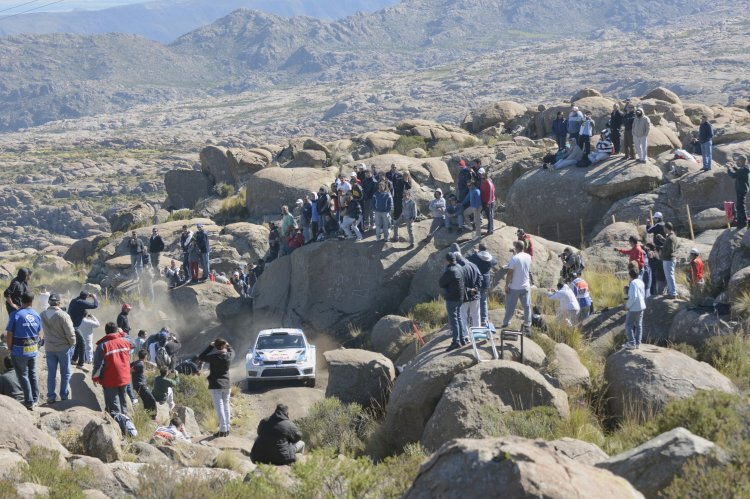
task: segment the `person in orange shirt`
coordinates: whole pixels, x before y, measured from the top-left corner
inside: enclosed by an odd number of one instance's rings
[[[705,267],[700,255],[698,248],[692,248],[690,251],[690,270],[689,279],[692,289],[700,289],[704,284],[704,277]]]
[[[639,243],[638,239],[634,236],[630,236],[629,241],[631,248],[629,249],[616,249],[614,250],[624,255],[628,255],[630,261],[634,261],[638,263],[639,273],[642,279],[643,274],[643,270],[645,265],[645,253]]]

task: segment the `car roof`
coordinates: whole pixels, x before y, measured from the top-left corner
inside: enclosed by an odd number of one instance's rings
[[[271,329],[261,330],[258,334],[258,336],[268,336],[272,335],[276,333],[282,333],[300,335],[305,335],[301,329],[287,328],[277,328],[275,329]]]

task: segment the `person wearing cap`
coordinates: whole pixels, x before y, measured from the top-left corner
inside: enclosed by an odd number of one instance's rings
[[[84,363],[89,364],[93,363],[93,337],[94,329],[100,326],[100,323],[94,315],[87,313],[81,323],[79,330],[84,343]]]
[[[663,238],[666,234],[664,226],[663,216],[662,212],[657,211],[653,215],[653,224],[649,223],[646,224],[646,232],[653,235],[653,242],[657,250],[660,250],[663,245]]]
[[[446,222],[445,218],[446,214],[446,202],[443,196],[443,191],[439,188],[437,188],[434,193],[434,199],[430,201],[428,207],[432,220],[428,235],[425,241],[429,240],[441,227],[445,226]]]
[[[88,310],[98,309],[99,303],[96,295],[85,291],[81,291],[78,297],[72,300],[67,307],[67,311],[72,321],[75,331],[76,343],[71,362],[75,364],[79,368],[83,367],[85,360],[85,341],[80,330],[83,320],[86,315]]]
[[[479,168],[478,173],[479,177],[481,180],[480,191],[483,210],[487,219],[487,235],[493,234],[494,230],[494,210],[496,198],[495,193],[495,188],[494,184],[487,174],[485,168]]]
[[[567,128],[569,140],[572,139],[578,144],[579,135],[581,130],[581,125],[584,119],[583,113],[579,110],[578,106],[573,106],[568,116],[567,121]]]
[[[47,403],[52,404],[57,400],[56,389],[56,378],[58,367],[60,371],[60,400],[66,400],[70,397],[69,386],[71,375],[71,358],[76,342],[76,336],[71,318],[65,311],[60,308],[61,299],[57,293],[51,293],[49,300],[49,308],[41,314],[42,329],[45,333],[45,355],[48,372],[47,381]]]
[[[626,101],[623,118],[624,136],[624,148],[625,159],[629,159],[633,160],[636,159],[635,152],[633,132],[632,130],[634,121],[636,117],[635,107],[628,101]]]
[[[129,335],[131,328],[129,324],[129,314],[133,307],[129,304],[125,303],[121,307],[121,311],[118,315],[116,321],[117,326],[124,332]]]
[[[210,243],[207,232],[206,234],[203,224],[198,224],[196,234],[194,236],[201,260],[202,274],[200,282],[203,282],[207,280],[210,273]]]
[[[165,245],[163,240],[161,236],[159,235],[158,228],[154,227],[152,230],[152,233],[149,239],[149,243],[148,248],[150,259],[151,265],[154,270],[158,270],[159,266],[160,258],[160,254],[164,251]]]
[[[477,267],[481,275],[482,280],[480,288],[480,324],[485,326],[488,322],[488,305],[489,293],[492,287],[492,268],[497,264],[497,260],[489,252],[485,244],[481,242],[478,246],[478,251],[466,258]]]
[[[446,255],[447,265],[439,280],[439,285],[442,289],[448,316],[448,321],[452,334],[452,341],[448,348],[448,352],[459,348],[467,335],[461,315],[461,308],[466,291],[462,271],[457,262],[456,255],[450,251]]]
[[[105,409],[110,415],[119,413],[127,415],[128,411],[126,400],[126,387],[130,386],[131,377],[130,364],[130,353],[131,344],[127,339],[125,333],[119,329],[115,323],[110,322],[105,325],[105,336],[98,341],[94,356],[94,364],[92,378],[94,382],[100,384],[103,388],[105,403]]]
[[[696,291],[700,290],[705,283],[704,278],[704,263],[701,258],[699,250],[696,248],[691,248],[690,253],[690,263],[689,261],[690,268],[689,281],[692,289]]]
[[[412,249],[414,246],[414,241],[413,224],[416,220],[417,214],[417,206],[413,199],[411,199],[410,191],[407,190],[403,192],[402,208],[400,217],[394,221],[393,228],[393,239],[398,242],[398,233],[400,224],[405,224],[409,238],[409,245],[406,249]]]
[[[552,131],[558,146],[558,151],[565,149],[566,145],[566,141],[568,129],[567,126],[568,124],[563,111],[558,111],[555,119],[552,123]]]
[[[747,194],[750,187],[750,170],[748,167],[747,157],[743,155],[737,155],[734,160],[728,163],[728,175],[735,180],[736,199],[735,210],[735,225],[737,229],[741,229],[747,227],[748,223],[747,219],[746,200]]]
[[[464,217],[466,219],[473,216],[475,239],[481,238],[481,229],[482,219],[481,221],[482,205],[481,192],[477,182],[473,180],[468,183],[468,192],[462,203],[465,208]]]
[[[459,200],[463,200],[466,196],[469,190],[468,185],[474,179],[473,177],[474,171],[468,168],[464,159],[460,159],[458,164],[459,170],[457,177],[456,191],[456,195]]]
[[[524,311],[522,330],[528,334],[531,323],[531,290],[530,275],[532,262],[530,254],[524,252],[524,242],[516,240],[513,244],[513,251],[514,255],[511,259],[507,267],[505,286],[504,290],[506,294],[504,319],[501,329],[507,329],[510,325],[518,301],[520,298]]]
[[[700,121],[698,136],[698,140],[700,144],[703,168],[704,172],[711,170],[712,162],[712,140],[714,136],[714,129],[706,115],[702,115]]]
[[[632,128],[633,139],[635,143],[636,153],[639,163],[646,163],[648,159],[648,138],[651,128],[651,123],[649,118],[645,114],[643,108],[637,107],[634,118]]]

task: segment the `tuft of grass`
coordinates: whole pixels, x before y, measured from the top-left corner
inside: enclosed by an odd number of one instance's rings
[[[230,184],[224,183],[220,183],[214,186],[213,190],[216,195],[222,199],[228,198],[234,195],[236,191],[234,186]]]
[[[189,209],[180,209],[171,211],[167,219],[167,222],[188,220],[194,218],[195,216],[194,212]]]
[[[364,435],[367,424],[372,418],[359,404],[345,404],[336,398],[327,398],[315,403],[306,417],[300,419],[297,423],[303,434],[304,441],[313,449],[330,449],[337,454],[352,456],[361,454],[365,448]]]
[[[733,381],[741,389],[750,388],[750,337],[740,333],[723,336],[712,336],[701,346],[700,359],[710,364]]]
[[[56,436],[57,440],[70,452],[73,454],[85,454],[83,443],[81,440],[81,432],[79,428],[72,427],[65,430],[58,432]]]
[[[628,284],[627,280],[617,277],[614,273],[605,271],[585,269],[583,277],[588,284],[596,309],[612,308],[622,305],[624,301],[624,292],[623,288]]]
[[[236,455],[230,450],[225,449],[220,452],[217,456],[216,461],[214,467],[226,469],[234,471],[239,471],[240,465],[239,461]]]
[[[242,219],[247,217],[248,213],[246,208],[244,196],[239,195],[237,196],[227,197],[222,200],[219,210],[218,216],[226,220]]]
[[[422,303],[415,305],[410,313],[410,318],[419,325],[420,328],[427,330],[436,329],[442,327],[447,321],[447,313],[444,300],[441,298],[430,302]]]
[[[750,290],[745,290],[737,297],[735,299],[731,304],[732,315],[738,318],[742,319],[746,321],[750,318]]]
[[[693,346],[686,343],[678,343],[669,345],[670,348],[680,352],[694,359],[698,359],[698,352]]]
[[[393,148],[391,152],[400,154],[405,156],[411,150],[416,148],[420,148],[426,150],[427,146],[425,139],[422,137],[417,135],[409,136],[403,135],[396,141]]]
[[[60,457],[59,452],[38,447],[33,447],[26,456],[27,463],[19,465],[13,473],[15,482],[29,482],[39,484],[50,488],[50,498],[59,499],[84,498],[83,490],[90,488],[95,484],[96,479],[90,469],[86,467],[74,470],[66,466],[60,466]]]
[[[179,477],[171,466],[157,465],[149,465],[142,468],[140,472],[137,497],[146,497],[153,499],[196,498],[221,496],[220,492],[224,484],[214,481],[202,481],[195,479],[184,479]]]

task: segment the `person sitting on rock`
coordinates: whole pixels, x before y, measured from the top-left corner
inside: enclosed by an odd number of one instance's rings
[[[177,372],[176,374],[175,372],[173,378],[169,378],[170,372],[168,367],[162,366],[160,369],[160,373],[154,380],[152,392],[154,399],[159,403],[166,403],[170,411],[174,408],[175,404],[174,399],[174,391],[179,381]]]
[[[458,202],[458,200],[455,195],[451,194],[448,198],[448,205],[446,208],[446,217],[445,221],[446,227],[449,233],[453,233],[453,227],[456,227],[457,232],[460,233],[463,229],[464,222],[463,211],[463,207]]]
[[[6,373],[0,375],[0,395],[7,396],[13,398],[19,402],[24,404],[24,393],[10,357],[5,357],[3,360]]]
[[[148,354],[145,348],[137,351],[137,360],[130,363],[132,389],[138,394],[145,410],[151,413],[155,416],[156,406],[156,402],[153,395],[148,387],[146,383],[145,370],[145,360]]]
[[[302,434],[298,427],[289,419],[288,408],[285,404],[278,404],[273,415],[262,420],[259,424],[257,430],[257,436],[251,451],[251,458],[254,463],[263,464],[270,464],[279,466],[293,464],[297,460],[297,455],[304,452],[305,444],[302,440]]]
[[[190,442],[192,437],[186,431],[184,422],[177,416],[172,417],[168,426],[158,426],[155,431],[154,436],[155,440],[163,440],[167,442],[177,441]]]
[[[568,151],[563,158],[558,161],[553,165],[553,169],[557,170],[568,167],[576,165],[584,156],[584,152],[579,146],[576,139],[571,135],[569,142],[570,147]]]
[[[612,142],[610,139],[610,133],[608,129],[604,129],[600,135],[600,139],[596,145],[596,151],[590,153],[588,157],[590,162],[593,164],[608,159],[614,152],[614,147]]]
[[[701,258],[699,250],[693,246],[690,251],[690,271],[688,276],[688,280],[693,291],[700,291],[705,283],[704,278],[704,263]]]
[[[562,282],[558,282],[556,291],[550,288],[549,290],[548,298],[559,302],[556,316],[559,321],[567,324],[568,325],[573,325],[577,320],[580,310],[580,306],[576,296],[571,289]]]

